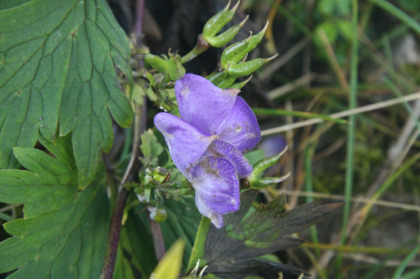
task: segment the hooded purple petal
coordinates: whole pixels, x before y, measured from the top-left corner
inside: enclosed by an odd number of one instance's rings
[[[209,145],[215,140],[216,136],[206,136],[196,129],[172,114],[162,112],[155,115],[154,122],[156,127],[164,136],[169,149],[170,154],[173,161],[179,170],[188,178],[187,173],[189,168],[197,163],[199,159],[205,152]]]
[[[237,97],[234,105],[228,116],[226,118],[218,128],[216,132],[219,136],[219,141],[224,141],[233,145],[237,148],[242,152],[252,149],[259,141],[261,137],[260,129],[255,116],[251,109],[248,105],[241,97]]]
[[[235,89],[224,90],[219,88],[206,79],[200,76],[192,74],[186,74],[183,78],[177,81],[175,85],[175,91],[180,113],[181,119],[198,129],[209,134],[213,134],[232,109],[239,91]]]
[[[247,177],[251,174],[253,169],[247,160],[237,148],[230,144],[222,141],[216,140],[209,146],[207,151],[205,155],[219,157],[226,157],[234,166],[236,170],[239,177],[242,178]]]
[[[196,166],[190,169],[191,182],[196,191],[196,204],[201,214],[210,218],[215,226],[220,228],[222,224],[217,216],[236,211],[239,209],[240,201],[239,181],[234,167],[230,162],[230,161],[224,158],[210,156],[205,158]]]

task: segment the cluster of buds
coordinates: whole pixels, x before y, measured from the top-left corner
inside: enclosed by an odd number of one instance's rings
[[[147,208],[149,212],[150,219],[157,222],[161,222],[165,220],[167,216],[166,211],[154,204],[156,203],[155,199],[151,199],[152,191],[155,187],[168,182],[170,178],[170,174],[167,169],[157,166],[159,167],[145,169],[144,173],[140,173],[139,177],[141,182],[139,187],[135,188],[135,192],[139,201],[143,203],[147,204]]]

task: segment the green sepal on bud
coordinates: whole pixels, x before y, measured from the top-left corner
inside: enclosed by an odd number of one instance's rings
[[[170,79],[174,81],[180,79],[185,76],[186,71],[182,64],[181,56],[178,54],[173,54],[169,53],[168,72]]]
[[[277,54],[269,58],[259,58],[248,61],[243,63],[232,65],[230,65],[227,69],[228,75],[234,77],[241,77],[246,76],[251,74],[264,65],[268,62],[277,57]]]
[[[245,80],[241,82],[235,83],[230,86],[230,88],[241,89],[252,79],[252,75],[250,76]]]
[[[262,175],[265,170],[277,163],[282,156],[286,151],[288,147],[285,147],[284,150],[277,155],[267,158],[261,160],[256,163],[253,168],[253,171],[249,177],[248,176],[248,181],[249,181],[251,185],[259,179]]]
[[[168,67],[169,67],[168,63],[169,63],[168,59],[163,58],[157,55],[150,54],[146,54],[144,57],[144,59],[145,63],[154,69],[162,73],[168,73]]]
[[[206,77],[208,78],[207,79],[215,85],[217,86],[227,78],[227,73],[226,71],[222,71],[220,72],[215,72]]]

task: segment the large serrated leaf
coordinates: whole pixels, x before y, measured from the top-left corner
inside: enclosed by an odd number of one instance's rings
[[[6,9],[0,10],[0,77],[0,168],[16,167],[17,163],[11,154],[14,146],[31,147],[36,143],[39,133],[49,141],[55,140],[58,125],[61,137],[73,131],[72,138],[75,159],[78,169],[79,185],[85,186],[94,178],[101,150],[109,150],[112,144],[111,114],[119,125],[126,127],[131,123],[132,115],[131,108],[119,85],[115,67],[129,75],[129,70],[127,62],[130,54],[127,38],[116,22],[105,0],[31,0],[15,6],[9,3]]]
[[[105,253],[105,246],[108,232],[109,220],[109,207],[104,185],[96,182],[81,192],[78,191],[77,177],[73,162],[61,159],[68,157],[69,153],[64,147],[66,143],[66,138],[60,138],[55,144],[46,144],[46,148],[55,155],[55,158],[39,150],[30,148],[15,148],[14,152],[19,161],[27,170],[0,170],[0,201],[8,203],[24,203],[24,219],[18,219],[5,224],[4,228],[12,237],[0,243],[0,273],[18,270],[7,278],[98,278],[100,273]],[[71,146],[68,141],[67,146]]]

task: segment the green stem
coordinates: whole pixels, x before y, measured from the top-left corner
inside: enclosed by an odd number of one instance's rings
[[[196,45],[191,51],[181,58],[181,63],[184,64],[192,60],[199,55],[208,49],[211,46],[205,40],[202,36],[201,33],[198,37],[197,43]]]

